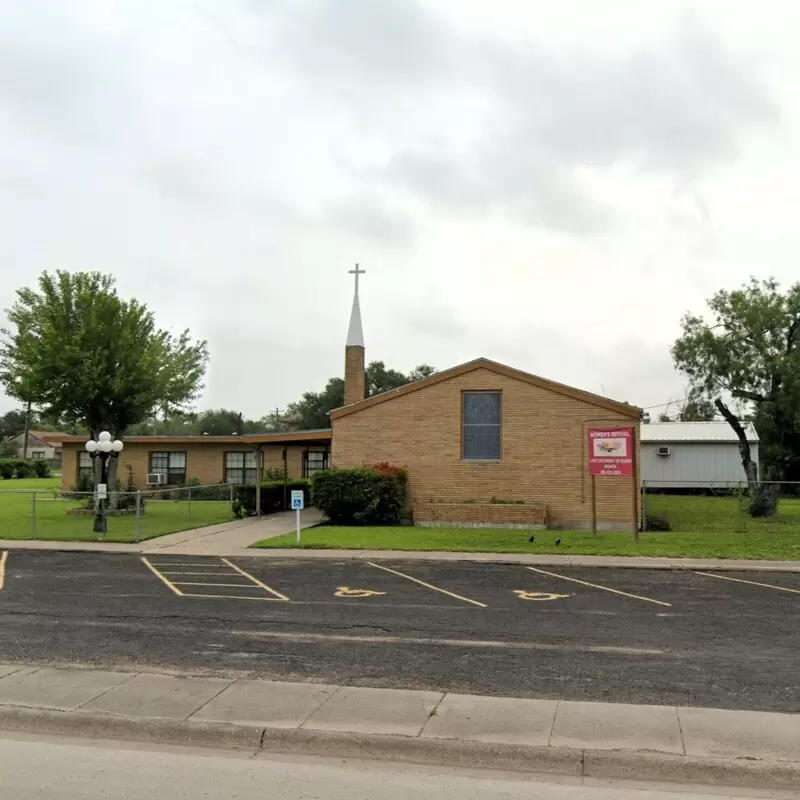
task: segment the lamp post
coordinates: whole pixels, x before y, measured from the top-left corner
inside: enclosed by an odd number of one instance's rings
[[[96,440],[90,439],[84,445],[92,460],[99,457],[101,461],[101,474],[100,481],[96,487],[97,501],[93,532],[104,534],[107,532],[106,507],[108,472],[108,463],[110,458],[118,458],[119,454],[123,448],[123,442],[119,440],[113,440],[111,434],[106,431],[101,431]]]

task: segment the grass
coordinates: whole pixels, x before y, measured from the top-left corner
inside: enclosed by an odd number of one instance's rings
[[[672,532],[643,532],[637,545],[629,533],[601,533],[596,536],[585,532],[527,531],[522,530],[401,527],[382,528],[322,526],[302,531],[301,547],[313,549],[355,549],[552,554],[576,555],[639,556],[800,560],[800,499],[781,499],[777,515],[766,519],[753,519],[746,514],[746,499],[728,496],[712,496],[647,495],[646,514],[666,517],[672,526]],[[296,546],[294,533],[257,542],[255,548],[288,548]],[[531,534],[535,536],[534,544],[528,541]]]
[[[596,536],[583,532],[537,531],[494,529],[427,528],[405,526],[376,528],[358,527],[319,526],[301,531],[301,547],[311,549],[353,549],[552,554],[571,555],[644,556],[800,560],[800,532],[762,533],[749,533],[654,532],[642,533],[639,544],[634,543],[631,533],[601,533]],[[293,533],[260,541],[252,546],[260,548],[290,548],[297,547]],[[534,544],[528,541],[531,534],[535,536]]]
[[[673,531],[759,533],[800,532],[800,498],[784,498],[780,500],[777,513],[770,518],[751,518],[747,512],[747,497],[724,495],[705,496],[691,495],[647,494],[645,501],[645,512],[648,516],[653,515],[664,517],[670,522]]]
[[[59,490],[61,481],[60,477],[55,476],[47,478],[34,478],[20,479],[0,480],[0,495],[9,492],[46,492],[51,491],[55,492]]]
[[[67,511],[82,505],[76,501],[56,498],[52,490],[58,489],[58,479],[17,479],[0,482],[0,539],[35,539],[61,541],[86,541],[133,542],[135,538],[136,521],[134,516],[108,517],[108,533],[102,538],[92,531],[93,518],[89,516],[68,516]],[[171,533],[228,521],[232,518],[230,503],[226,501],[194,501],[191,505],[191,516],[187,501],[148,500],[140,522],[140,539],[144,540]],[[33,509],[34,490],[36,494],[36,517],[34,530]]]

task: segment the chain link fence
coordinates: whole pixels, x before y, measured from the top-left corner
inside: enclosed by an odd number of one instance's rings
[[[93,532],[96,509],[95,493],[53,490],[26,491],[0,490],[0,539],[44,539],[77,540],[100,539],[111,542],[137,542],[165,534],[229,521],[235,518],[233,504],[235,487],[233,483],[158,489],[132,492],[108,492],[105,534]]]
[[[800,482],[759,482],[757,492],[760,498],[771,497],[778,501],[774,513],[763,515],[763,503],[756,501],[746,482],[725,482],[710,484],[706,482],[672,481],[668,484],[642,482],[642,513],[644,529],[652,531],[667,530],[682,532],[735,533],[757,532],[796,533],[800,536]]]

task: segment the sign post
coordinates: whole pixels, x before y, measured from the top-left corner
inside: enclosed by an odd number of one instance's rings
[[[588,430],[588,446],[589,468],[592,484],[592,531],[596,531],[597,524],[596,501],[596,477],[630,477],[632,481],[633,513],[633,537],[638,542],[639,535],[636,475],[635,434],[633,426],[623,428],[593,428]]]
[[[291,507],[296,513],[296,541],[299,545],[301,540],[300,533],[300,513],[304,508],[304,490],[291,490]]]

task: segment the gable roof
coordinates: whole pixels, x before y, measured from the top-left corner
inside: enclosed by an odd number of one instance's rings
[[[641,442],[659,442],[663,443],[682,442],[729,442],[738,444],[738,436],[726,421],[699,421],[697,422],[678,422],[652,423],[641,426],[640,438]],[[751,422],[747,422],[742,424],[749,442],[754,443],[760,441],[754,426]]]
[[[33,438],[48,446],[57,446],[66,435],[60,432],[33,430],[28,431],[29,440]],[[13,440],[22,444],[24,437],[24,431],[10,438]]]
[[[439,372],[431,376],[330,411],[330,419],[337,419],[410,393],[480,369],[485,369],[555,393],[591,404],[609,411],[623,414],[632,418],[639,419],[641,415],[641,408],[613,400],[531,374],[485,358],[479,358]]]

